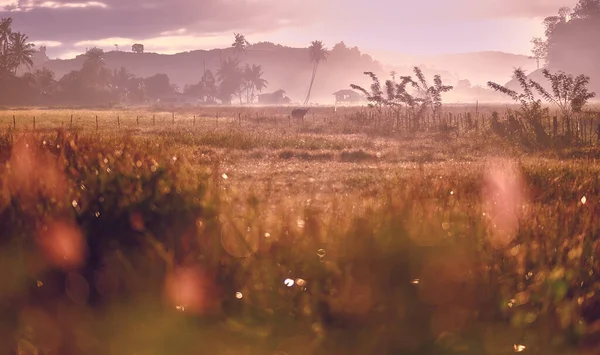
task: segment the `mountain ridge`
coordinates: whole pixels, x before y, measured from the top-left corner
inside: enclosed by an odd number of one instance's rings
[[[446,84],[455,85],[462,79],[468,79],[471,84],[484,86],[488,80],[504,83],[510,80],[513,67],[536,64],[526,56],[498,51],[491,51],[417,56],[392,52],[372,51],[368,54],[355,47],[348,47],[342,42],[329,51],[328,59],[320,64],[313,89],[314,102],[331,102],[335,91],[349,88],[350,84],[357,84],[366,87],[370,86],[371,80],[362,73],[370,71],[378,75],[382,81],[389,77],[392,70],[401,75],[412,75],[412,67],[420,66],[429,79],[435,74],[440,74]],[[113,50],[105,53],[105,61],[108,68],[113,69],[126,68],[133,74],[139,77],[147,77],[160,73],[168,74],[170,81],[181,89],[199,82],[205,69],[217,73],[221,59],[238,56],[242,64],[260,64],[263,68],[264,78],[270,83],[264,92],[272,92],[282,88],[295,103],[303,100],[308,88],[312,67],[307,48],[299,48],[266,42],[260,42],[248,47],[246,53],[236,54],[233,48],[198,49],[173,54],[151,53],[137,53]],[[85,58],[82,54],[70,59],[49,59],[41,63],[37,63],[35,67],[45,67],[53,71],[58,79],[71,71],[80,69]]]

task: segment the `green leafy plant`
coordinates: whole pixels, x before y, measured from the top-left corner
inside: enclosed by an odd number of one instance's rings
[[[520,68],[515,68],[513,76],[517,81],[522,90],[521,94],[504,86],[490,81],[488,85],[491,89],[504,94],[520,104],[520,108],[516,115],[521,125],[524,129],[519,133],[526,134],[530,131],[534,133],[535,141],[539,144],[548,144],[549,138],[542,124],[542,120],[548,113],[548,109],[543,107],[541,100],[535,98],[534,90],[542,86],[528,78],[524,71]]]
[[[356,84],[351,84],[352,89],[360,91],[366,96],[369,103],[369,107],[377,109],[379,114],[382,114],[385,108],[392,110],[398,119],[402,108],[406,107],[407,118],[411,121],[413,129],[419,129],[419,123],[429,108],[430,108],[434,117],[439,115],[442,105],[442,93],[448,92],[454,88],[452,86],[444,85],[440,75],[434,75],[434,85],[429,85],[421,69],[414,66],[414,72],[417,80],[413,80],[412,76],[400,76],[400,82],[395,82],[395,74],[393,79],[385,81],[385,91],[376,75],[371,72],[364,72],[373,80],[369,91]],[[408,89],[412,87],[412,94]]]
[[[538,82],[528,78],[522,69],[515,69],[514,76],[522,89],[522,94],[503,86],[492,82],[488,82],[488,86],[497,91],[505,94],[521,104],[520,113],[520,117],[534,132],[538,142],[548,142],[548,136],[542,124],[542,118],[548,115],[548,109],[543,107],[542,100],[536,97],[536,93],[549,103],[556,105],[566,122],[567,129],[566,136],[570,140],[571,132],[571,120],[573,115],[581,112],[589,100],[595,97],[595,93],[589,92],[587,87],[590,79],[588,76],[582,75],[575,77],[562,71],[559,71],[553,74],[547,68],[542,71],[545,78],[549,81],[551,89],[550,91]]]
[[[535,88],[544,99],[550,103],[554,104],[558,107],[565,118],[570,118],[573,114],[580,113],[589,100],[595,97],[595,92],[589,92],[587,87],[590,79],[588,76],[582,75],[575,77],[560,70],[554,74],[545,68],[542,72],[544,76],[551,84],[551,91],[547,91],[542,85],[530,79],[531,85]]]

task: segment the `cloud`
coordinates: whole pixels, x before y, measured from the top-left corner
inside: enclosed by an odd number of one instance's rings
[[[26,33],[33,39],[44,38],[48,40],[74,43],[80,41],[115,37],[130,38],[150,38],[165,35],[183,34],[180,29],[185,29],[185,34],[199,36],[224,32],[241,31],[248,33],[264,31],[281,27],[282,21],[292,25],[311,21],[310,11],[306,11],[316,0],[188,0],[106,0],[98,1],[64,0],[47,1],[39,0],[0,0],[0,17],[13,17],[13,27],[17,30]]]
[[[475,1],[462,0],[461,3],[470,3],[469,6],[462,6],[463,10],[468,14],[475,17],[492,18],[503,18],[507,17],[518,18],[542,18],[557,14],[559,9],[564,6],[572,8],[576,5],[577,0],[510,0],[497,0]]]
[[[57,48],[62,46],[63,44],[64,43],[57,41],[41,40],[37,40],[31,43],[35,44],[38,47],[42,46],[46,46],[48,48]]]
[[[129,50],[132,43],[143,43],[148,51],[164,53],[229,46],[234,32],[244,33],[250,41],[274,40],[286,44],[308,43],[309,39],[323,39],[329,42],[343,40],[363,47],[374,44],[408,50],[434,46],[436,37],[447,46],[459,47],[461,43],[467,43],[474,48],[483,46],[478,42],[495,43],[522,40],[518,48],[529,46],[529,39],[542,28],[540,18],[555,14],[561,6],[574,7],[577,0],[387,0],[366,1],[362,0],[0,0],[0,17],[13,17],[13,29],[27,34],[36,43],[54,43],[48,55],[64,55],[83,52],[86,47],[99,46],[110,51],[117,43],[122,50]],[[524,33],[515,35],[516,29],[507,29],[505,24],[515,19],[527,24],[517,29]],[[490,40],[480,39],[488,35]]]
[[[83,52],[84,48],[97,47],[105,49],[112,49],[116,43],[122,51],[129,51],[132,45],[136,43],[143,43],[146,52],[154,52],[166,54],[171,54],[178,53],[192,49],[210,49],[220,47],[229,47],[233,41],[232,34],[227,34],[204,36],[200,37],[187,35],[162,35],[158,37],[139,39],[121,38],[119,37],[80,41],[73,44],[73,48],[80,48],[78,55]]]

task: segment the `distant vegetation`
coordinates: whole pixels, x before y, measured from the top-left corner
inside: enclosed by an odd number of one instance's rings
[[[354,47],[347,47],[342,41],[328,50],[322,41],[313,41],[309,48],[295,49],[264,42],[250,44],[242,34],[235,34],[231,48],[223,50],[196,51],[175,56],[165,63],[158,54],[146,53],[143,43],[132,44],[131,53],[119,52],[99,53],[96,48],[72,60],[48,60],[43,46],[36,51],[26,35],[13,30],[12,18],[3,18],[0,27],[0,91],[8,93],[0,98],[0,105],[75,105],[147,104],[161,97],[185,94],[187,103],[218,103],[227,104],[256,102],[256,96],[266,90],[274,91],[283,90],[297,103],[310,104],[312,97],[318,101],[333,100],[332,93],[354,84],[362,86],[368,85],[366,78],[360,78],[360,72],[367,71],[382,77],[388,72],[383,65]],[[592,44],[596,34],[600,32],[600,0],[580,0],[573,10],[566,8],[559,9],[558,14],[545,19],[545,38],[533,38],[532,57],[540,70],[532,75],[547,91],[551,88],[541,73],[544,66],[553,71],[563,70],[567,73],[577,75],[582,73],[590,77],[590,88],[597,92],[600,88],[599,72],[596,65],[600,58],[600,50]],[[481,101],[496,101],[504,99],[488,88],[472,84],[466,79],[459,80],[450,73],[419,66],[426,75],[442,75],[446,78],[452,77],[455,90],[447,96],[465,101],[471,97]],[[516,80],[506,86],[512,90],[517,89],[519,84]],[[394,71],[411,70],[407,68],[394,67]],[[160,83],[160,88],[145,88]],[[323,80],[317,79],[317,71],[322,67],[319,75]]]
[[[137,78],[124,67],[117,70],[108,69],[105,62],[105,52],[100,48],[91,48],[85,54],[81,69],[69,72],[57,81],[53,72],[46,68],[39,69],[19,75],[19,70],[33,67],[34,46],[29,43],[26,35],[12,31],[10,18],[2,19],[0,27],[0,86],[7,94],[0,96],[0,104],[68,104],[91,105],[113,105],[118,103],[135,104],[144,104],[179,93],[179,88],[171,83],[167,75],[159,73],[146,78]],[[268,83],[262,77],[263,73],[260,65],[247,65],[242,68],[238,57],[222,60],[216,78],[210,70],[205,71],[199,83],[185,87],[183,92],[196,99],[196,103],[216,103],[216,99],[223,103],[230,104],[233,96],[237,96],[241,102],[253,103],[256,97],[255,93],[263,90]],[[245,37],[236,34],[236,42],[233,46],[238,54],[245,51]],[[143,44],[133,44],[132,51],[136,53],[143,53],[144,49]]]
[[[590,83],[592,90],[600,91],[600,69],[597,64],[600,60],[600,47],[596,45],[597,37],[600,32],[600,0],[580,0],[572,11],[569,7],[563,7],[559,9],[557,15],[546,17],[543,23],[545,27],[545,38],[536,38],[532,39],[533,47],[532,54],[535,59],[552,70],[562,70],[570,74],[583,73],[591,78]]]
[[[430,112],[432,120],[441,122],[440,112],[442,107],[442,94],[451,91],[453,86],[443,85],[441,77],[437,74],[434,78],[434,85],[430,86],[420,68],[414,67],[415,80],[410,76],[401,76],[399,83],[395,81],[395,73],[392,73],[392,79],[386,81],[384,88],[375,74],[370,72],[365,72],[373,81],[370,92],[360,86],[352,84],[352,88],[361,92],[366,96],[371,108],[376,108],[386,127],[398,130],[402,129],[401,122],[406,121],[408,130],[419,130],[423,125],[426,113]],[[393,115],[386,114],[385,110],[391,110]]]

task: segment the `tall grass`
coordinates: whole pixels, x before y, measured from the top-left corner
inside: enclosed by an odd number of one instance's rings
[[[0,345],[5,352],[155,354],[210,352],[256,354],[282,353],[317,354],[413,353],[418,354],[502,354],[524,349],[534,353],[562,353],[591,347],[597,336],[597,233],[598,169],[595,161],[524,155],[516,148],[510,153],[499,142],[470,138],[435,143],[434,136],[388,139],[360,135],[342,136],[330,133],[285,133],[274,123],[262,132],[226,128],[159,129],[128,133],[111,129],[74,131],[15,131],[0,135],[0,241],[2,245],[0,289]],[[495,155],[521,157],[519,161],[489,160]]]

